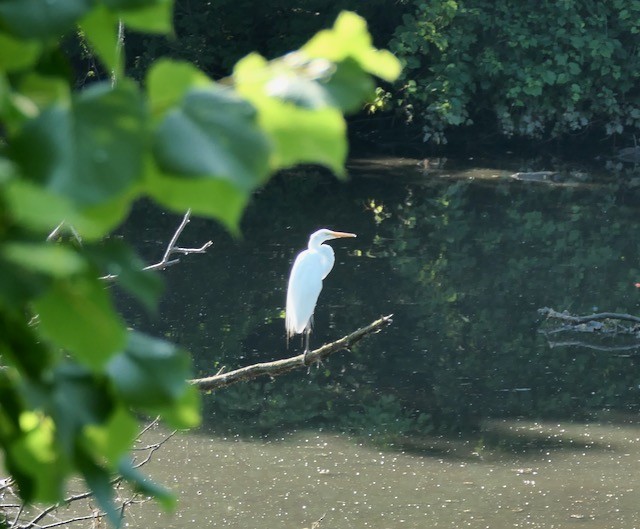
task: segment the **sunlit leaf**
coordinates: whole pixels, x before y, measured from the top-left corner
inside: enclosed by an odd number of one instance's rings
[[[123,349],[126,339],[126,333],[124,323],[116,312],[104,284],[96,278],[77,278],[72,281],[68,280],[57,281],[45,295],[35,301],[34,306],[39,316],[39,329],[56,344],[73,352],[81,363],[93,369],[101,368],[115,352]]]
[[[162,414],[163,421],[172,427],[178,429],[184,429],[193,428],[199,426],[201,422],[201,392],[194,386],[189,385],[186,389],[183,395],[169,408],[160,408],[154,411]]]
[[[338,17],[332,29],[320,31],[306,44],[301,48],[302,52],[310,57],[316,57],[325,58],[334,62],[338,63],[347,59],[351,59],[358,63],[364,71],[388,81],[393,81],[399,76],[401,69],[401,64],[395,56],[386,50],[378,50],[373,47],[371,37],[367,30],[366,21],[361,17],[352,12],[342,11]]]
[[[315,108],[307,108],[282,99],[277,91],[269,90],[269,82],[265,82],[264,76],[256,77],[255,72],[264,70],[267,66],[263,58],[256,54],[252,54],[236,64],[234,71],[234,78],[238,91],[250,101],[258,111],[258,117],[261,127],[270,137],[274,146],[270,162],[273,170],[289,167],[302,163],[316,163],[328,167],[338,175],[344,175],[344,164],[347,153],[346,123],[339,109],[333,106],[311,105]]]
[[[148,33],[165,34],[171,34],[173,31],[173,0],[155,0],[151,5],[143,5],[134,9],[129,9],[120,11],[121,18],[127,27],[134,30]]]
[[[23,38],[30,38],[45,39],[59,36],[73,27],[73,25],[93,7],[95,0],[65,0],[61,1],[41,0],[2,0],[0,4],[0,25],[10,33]]]
[[[371,77],[365,72],[351,59],[348,59],[338,64],[335,72],[325,85],[325,89],[330,95],[335,104],[345,112],[353,112],[361,109],[364,103],[372,98],[375,91],[375,86]]]
[[[111,465],[115,466],[122,456],[128,452],[134,441],[137,435],[139,428],[138,422],[128,409],[122,406],[118,406],[113,412],[107,422],[103,424],[87,425],[83,432],[88,444],[86,449],[103,455]]]
[[[86,263],[80,255],[70,248],[54,244],[40,243],[16,243],[5,244],[1,251],[4,257],[15,265],[23,267],[32,271],[39,272],[56,277],[64,277],[79,273],[86,268]]]
[[[234,234],[238,234],[240,218],[249,199],[249,193],[239,189],[227,181],[210,179],[190,179],[180,178],[164,175],[157,171],[150,170],[148,177],[148,193],[163,206],[177,213],[182,213],[190,208],[194,214],[211,217],[218,220],[223,224]]]
[[[118,199],[91,207],[80,208],[66,197],[52,192],[34,184],[23,180],[14,180],[7,185],[6,192],[8,206],[15,221],[21,225],[45,233],[49,233],[63,220],[86,240],[93,240],[102,238],[120,223],[128,213],[132,196],[125,196]]]
[[[27,501],[40,501],[54,503],[62,498],[64,478],[70,469],[69,461],[62,457],[58,457],[55,445],[55,427],[53,422],[48,418],[40,416],[34,412],[25,412],[19,417],[23,434],[9,444],[6,454],[6,465],[20,487],[21,496]]]
[[[155,116],[163,114],[167,109],[177,105],[191,88],[205,88],[212,85],[212,81],[200,70],[191,63],[164,59],[160,59],[151,66],[146,79],[146,86],[151,113]]]

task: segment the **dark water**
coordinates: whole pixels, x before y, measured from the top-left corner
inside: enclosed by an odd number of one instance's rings
[[[510,177],[513,172],[551,169],[509,161],[483,164],[477,161],[433,163],[427,168],[410,159],[353,160],[351,181],[343,184],[315,170],[279,176],[254,198],[243,221],[243,240],[234,240],[212,222],[194,218],[181,239],[182,246],[198,246],[210,238],[215,243],[206,255],[192,255],[164,273],[168,288],[155,319],[122,300],[131,324],[180,343],[192,351],[198,375],[294,354],[301,345],[295,339],[287,352],[284,331],[285,288],[291,262],[315,229],[325,227],[358,233],[358,239],[333,241],[337,261],[318,302],[312,345],[332,341],[385,314],[394,313],[394,326],[360,343],[352,352],[336,355],[320,369],[239,385],[206,396],[203,428],[168,442],[149,471],[159,480],[172,484],[182,497],[178,514],[160,517],[164,527],[308,527],[325,515],[319,527],[562,527],[588,522],[594,527],[632,527],[639,524],[640,428],[636,425],[640,387],[633,337],[570,332],[540,334],[555,327],[536,312],[543,306],[584,315],[598,310],[640,314],[640,248],[637,239],[640,217],[638,175],[630,169],[621,174],[599,168],[559,166],[559,174]],[[141,204],[123,233],[150,262],[158,259],[180,219]],[[133,510],[129,523],[138,528],[157,518],[155,506]],[[581,341],[582,345],[551,347],[550,342]]]

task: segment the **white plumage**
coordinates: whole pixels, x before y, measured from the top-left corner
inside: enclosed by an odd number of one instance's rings
[[[323,242],[333,239],[345,237],[357,237],[353,233],[338,232],[327,229],[321,229],[312,234],[309,239],[308,247],[297,256],[291,271],[287,291],[286,314],[285,322],[288,338],[296,334],[305,333],[305,354],[309,349],[308,341],[311,328],[313,315],[318,298],[323,286],[322,282],[331,271],[335,261],[334,250]]]

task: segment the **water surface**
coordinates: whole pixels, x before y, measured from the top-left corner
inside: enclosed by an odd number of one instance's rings
[[[384,314],[395,313],[393,326],[359,344],[352,352],[335,356],[320,369],[238,385],[205,397],[204,427],[167,442],[148,471],[160,481],[173,484],[181,499],[178,514],[167,517],[149,505],[131,510],[130,526],[144,527],[158,516],[164,527],[308,527],[324,515],[321,527],[567,527],[578,524],[623,529],[640,524],[637,504],[640,457],[637,419],[640,392],[634,348],[621,353],[604,350],[629,337],[571,336],[586,346],[550,347],[538,309],[547,306],[583,315],[598,310],[639,314],[640,249],[636,237],[639,215],[637,173],[616,174],[601,167],[563,166],[508,160],[497,162],[388,159],[353,160],[350,181],[344,184],[317,170],[281,175],[255,196],[244,219],[242,240],[234,240],[212,222],[194,219],[184,233],[182,246],[198,246],[210,238],[215,244],[206,255],[192,255],[164,273],[168,288],[155,319],[122,300],[132,325],[179,342],[192,351],[198,375],[295,354],[299,345],[295,340],[286,348],[283,317],[286,281],[291,262],[315,229],[325,227],[358,233],[358,239],[333,242],[337,260],[319,300],[312,346],[336,339]],[[151,261],[158,259],[180,219],[141,204],[122,233]],[[558,170],[557,174],[513,179],[511,174]]]

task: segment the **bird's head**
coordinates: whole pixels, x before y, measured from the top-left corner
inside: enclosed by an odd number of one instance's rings
[[[315,232],[310,236],[309,243],[309,247],[314,247],[318,246],[324,242],[330,240],[338,238],[343,238],[356,237],[356,234],[344,232],[335,231],[324,228]]]

